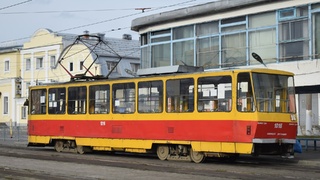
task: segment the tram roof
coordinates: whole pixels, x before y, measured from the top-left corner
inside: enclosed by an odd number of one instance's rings
[[[273,69],[265,68],[253,68],[255,67],[249,68],[228,68],[203,71],[203,68],[199,67],[186,66],[180,65],[176,65],[178,66],[171,66],[155,68],[149,68],[144,70],[140,70],[140,75],[135,77],[117,78],[104,79],[104,78],[94,80],[95,82],[108,81],[123,80],[130,79],[134,79],[152,77],[159,77],[159,75],[168,76],[181,74],[179,75],[187,74],[204,73],[204,74],[208,73],[212,73],[216,72],[217,73],[222,72],[220,73],[227,72],[245,72],[266,73],[274,74],[289,75],[294,75],[293,73],[286,71]],[[56,85],[75,84],[87,82],[91,82],[92,81],[84,80],[78,80],[78,81],[56,82],[39,84],[39,86],[44,85],[42,86],[51,85]],[[153,69],[153,74],[152,72]],[[176,72],[171,72],[174,71]]]

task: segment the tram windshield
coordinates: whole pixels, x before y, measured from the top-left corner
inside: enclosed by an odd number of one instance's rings
[[[295,108],[294,81],[292,76],[282,75],[269,74],[257,73],[252,73],[252,78],[255,95],[256,103],[256,107],[257,111],[262,112],[274,112],[291,113],[295,113]]]

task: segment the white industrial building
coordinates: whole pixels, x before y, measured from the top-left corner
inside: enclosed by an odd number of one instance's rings
[[[202,66],[207,70],[217,69],[229,67],[264,67],[251,56],[252,51],[259,54],[263,59],[268,68],[284,70],[295,73],[295,79],[299,120],[299,134],[314,135],[319,134],[319,113],[320,103],[319,99],[320,87],[320,16],[320,0],[223,0],[208,3],[138,18],[133,20],[131,29],[140,33],[141,43],[141,68],[158,67],[171,65],[184,64],[195,66]]]

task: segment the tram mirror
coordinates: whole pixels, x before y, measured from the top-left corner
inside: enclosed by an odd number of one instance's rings
[[[23,105],[26,106],[30,105],[29,104],[29,100],[27,98]]]

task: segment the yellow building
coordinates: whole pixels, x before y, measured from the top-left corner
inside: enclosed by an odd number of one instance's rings
[[[21,83],[20,85],[21,79],[21,74],[20,70],[17,65],[20,64],[20,54],[21,46],[15,45],[16,46],[0,47],[0,123],[9,125],[9,124],[14,122],[14,119],[22,119],[26,117],[21,117],[21,113],[17,113],[21,111],[21,109],[18,110],[16,105],[18,104],[21,98]]]
[[[135,72],[139,68],[140,60],[139,41],[131,39],[130,35],[124,35],[123,38],[105,38],[103,34],[91,34],[88,36],[62,33],[57,33],[47,29],[38,29],[31,37],[29,41],[20,46],[4,47],[0,47],[0,101],[0,123],[8,125],[27,126],[27,108],[24,103],[28,97],[28,87],[48,83],[71,81],[76,75],[83,74],[87,76],[96,76],[113,78],[118,77],[125,77],[132,76],[130,72]]]

